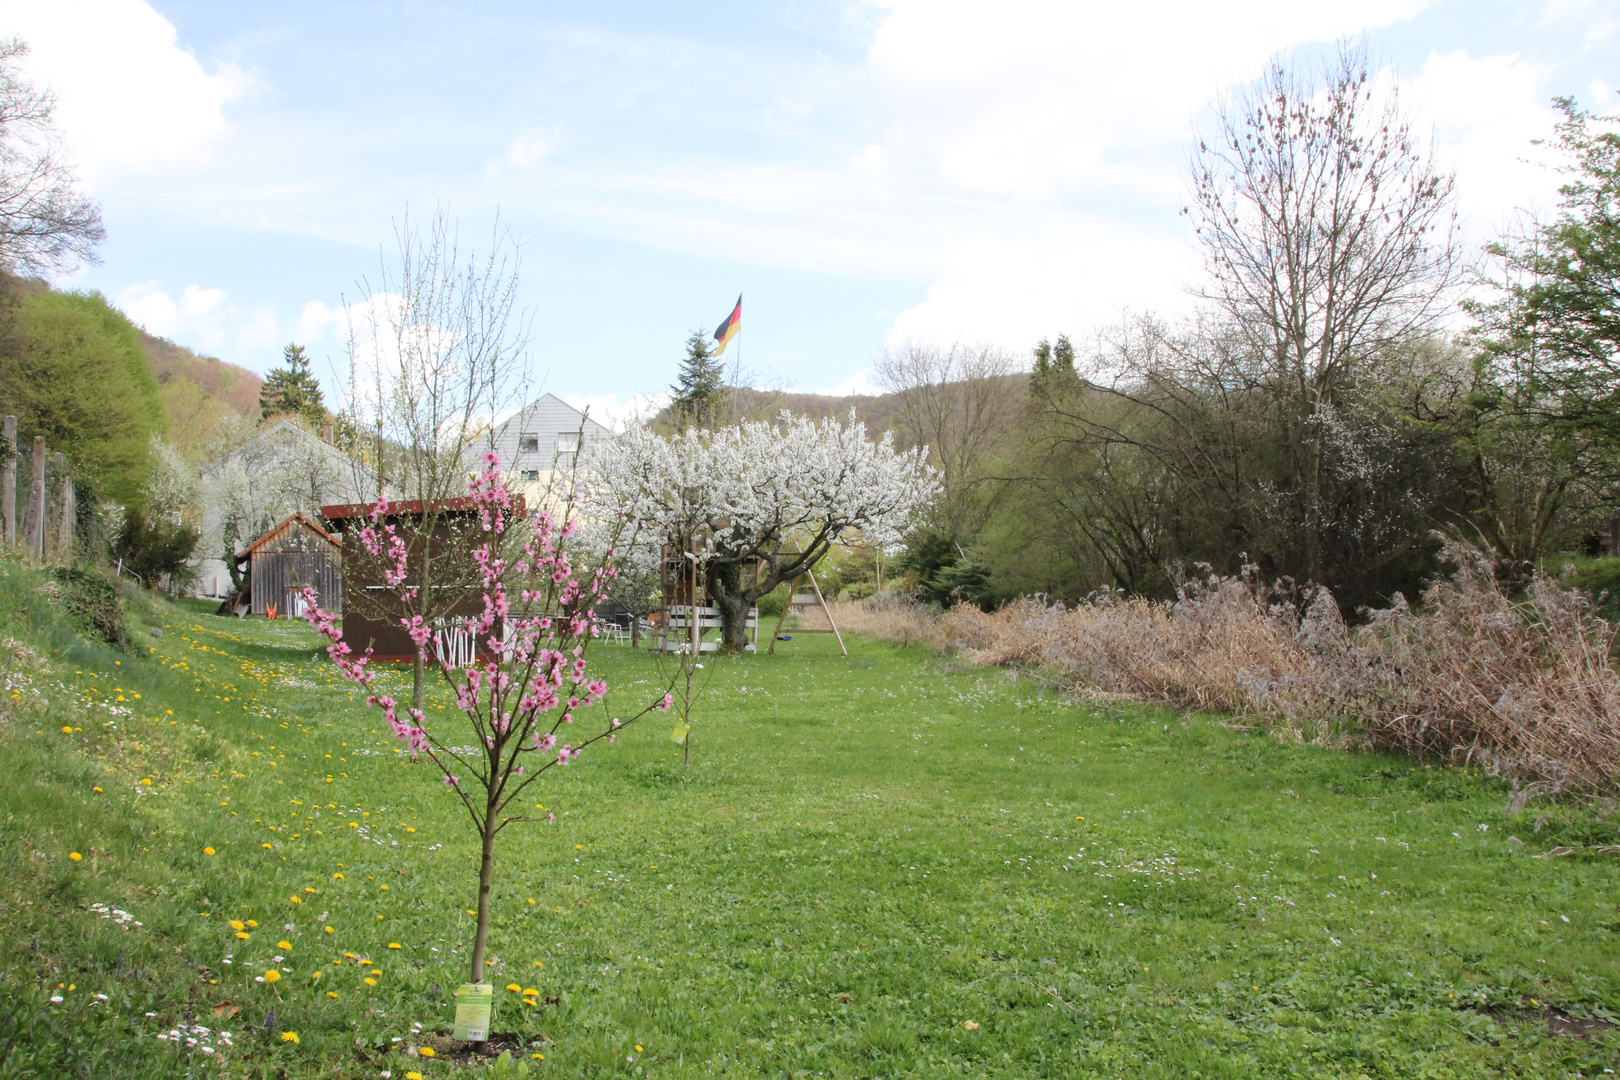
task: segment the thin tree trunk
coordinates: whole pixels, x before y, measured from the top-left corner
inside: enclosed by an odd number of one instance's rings
[[[495,816],[496,808],[491,803],[487,808],[482,830],[482,838],[479,890],[476,912],[476,928],[471,960],[471,975],[470,982],[476,985],[485,982],[485,958],[490,918],[490,901],[495,833],[498,823]],[[474,1047],[482,1047],[482,1042],[474,1042]]]
[[[413,678],[412,707],[418,710],[423,708],[425,697],[425,656],[422,650],[418,649],[413,664]]]

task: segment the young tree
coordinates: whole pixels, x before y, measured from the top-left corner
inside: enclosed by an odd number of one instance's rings
[[[419,704],[404,708],[387,695],[369,694],[366,704],[381,709],[395,735],[439,768],[444,786],[460,800],[479,839],[481,851],[474,942],[469,959],[471,983],[484,982],[496,840],[505,827],[532,819],[517,810],[527,788],[553,767],[569,764],[594,743],[611,742],[629,723],[673,704],[672,685],[650,693],[645,703],[627,717],[612,716],[605,706],[594,732],[570,739],[570,727],[607,699],[608,684],[591,673],[586,651],[596,635],[595,611],[615,575],[616,549],[610,545],[595,565],[575,566],[567,550],[576,527],[566,499],[560,520],[545,509],[523,509],[506,488],[496,456],[491,452],[467,488],[478,511],[482,542],[473,554],[482,613],[470,624],[477,652],[464,668],[435,665],[456,705],[443,716],[430,716]],[[403,600],[420,591],[407,560],[407,540],[389,520],[388,505],[380,501],[358,538],[384,569],[385,587]],[[344,677],[368,689],[376,675],[343,639],[333,614],[319,610],[314,589],[305,589],[309,622],[330,641],[328,653]],[[425,658],[433,630],[418,614],[400,620]],[[625,518],[614,516],[609,536],[621,529]]]
[[[314,426],[325,423],[327,413],[318,381],[310,371],[310,362],[303,346],[290,342],[283,350],[285,367],[271,370],[261,386],[259,396],[261,416],[266,418],[280,414],[295,414]]]
[[[67,159],[51,117],[55,103],[51,93],[34,88],[20,73],[17,62],[28,52],[26,44],[16,37],[0,40],[0,266],[20,274],[39,277],[70,272],[82,264],[98,262],[94,250],[106,238],[99,208],[79,192],[77,178]]]
[[[926,449],[897,450],[891,433],[875,444],[852,415],[847,426],[832,418],[820,422],[784,413],[777,424],[750,422],[715,431],[694,428],[667,438],[638,426],[597,444],[586,463],[581,492],[592,515],[622,507],[630,526],[700,560],[709,600],[721,612],[723,642],[736,651],[747,645],[746,614],[759,598],[810,569],[835,545],[858,540],[887,547],[898,543],[933,499],[937,486],[934,470],[925,464]]]
[[[440,209],[423,231],[407,216],[396,232],[397,264],[383,262],[377,287],[361,283],[369,301],[349,308],[351,383],[348,420],[367,444],[355,471],[375,477],[377,499],[391,498],[420,504],[420,511],[398,526],[409,551],[414,589],[408,596],[408,615],[436,628],[477,594],[467,561],[476,537],[452,534],[449,544],[441,542],[445,527],[455,528],[449,501],[463,495],[467,478],[490,437],[489,418],[514,402],[520,390],[522,356],[528,340],[527,317],[515,310],[519,265],[519,249],[497,219],[488,252],[463,251],[448,213]],[[426,659],[419,654],[415,662],[412,705],[422,707]],[[391,610],[377,609],[373,617],[391,617]],[[385,475],[392,491],[381,490]]]
[[[1250,90],[1217,106],[1217,130],[1198,145],[1191,164],[1192,208],[1209,275],[1204,295],[1232,323],[1263,372],[1291,451],[1286,487],[1299,502],[1300,564],[1286,570],[1310,581],[1321,581],[1327,511],[1323,495],[1330,461],[1333,417],[1343,389],[1383,358],[1399,352],[1433,328],[1461,269],[1454,236],[1453,176],[1437,167],[1400,110],[1393,89],[1380,98],[1363,51],[1343,48],[1333,65],[1318,72],[1295,72],[1275,62]]]
[[[671,388],[675,395],[671,407],[680,427],[712,427],[717,422],[723,401],[724,379],[724,365],[713,353],[713,342],[701,327],[688,338],[677,381]]]

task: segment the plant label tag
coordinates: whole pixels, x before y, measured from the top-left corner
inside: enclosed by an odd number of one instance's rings
[[[461,984],[454,993],[456,1004],[453,1033],[454,1038],[461,1041],[478,1042],[488,1040],[494,996],[493,984],[481,983],[477,984]]]

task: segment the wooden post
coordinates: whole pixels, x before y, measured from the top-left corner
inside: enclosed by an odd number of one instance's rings
[[[3,422],[3,445],[0,450],[4,458],[3,464],[0,468],[0,516],[3,520],[3,544],[6,549],[14,548],[17,543],[16,514],[16,485],[17,477],[16,440],[18,421],[15,415],[7,415]]]
[[[45,531],[45,478],[46,448],[43,436],[35,436],[31,460],[32,470],[32,482],[26,514],[26,533],[29,556],[36,559],[43,558]]]
[[[76,533],[76,493],[74,484],[66,469],[64,457],[61,453],[56,453],[56,460],[61,486],[61,505],[59,519],[59,533],[57,541],[57,559],[64,565],[72,564],[74,544]]]
[[[808,575],[815,591],[817,598],[837,640],[842,654],[847,657],[848,653],[832,615],[831,611],[824,598],[812,570]]]

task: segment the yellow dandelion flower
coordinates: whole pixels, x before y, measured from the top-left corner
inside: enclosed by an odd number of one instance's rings
[[[235,935],[238,939],[245,940],[250,939],[251,935],[245,931],[238,931]]]
[[[212,856],[216,854],[216,850],[212,846],[208,846],[203,849],[205,855]]]
[[[302,898],[296,895],[293,895],[289,897],[290,902],[297,904],[302,904]]]
[[[522,987],[517,984],[508,984],[506,987],[507,990],[513,992],[522,992]]]
[[[277,942],[277,948],[283,950],[289,950],[293,947],[289,941],[283,940]]]
[[[377,986],[377,979],[370,977],[366,977],[363,981],[366,985],[371,986]]]
[[[339,880],[343,880],[344,876],[341,872],[337,872],[332,875],[333,878]]]
[[[70,852],[68,856],[70,860],[77,862],[82,860],[82,855],[78,852]]]
[[[406,1073],[406,1080],[423,1080],[423,1076],[421,1073],[412,1071]]]
[[[281,1041],[296,1044],[300,1042],[299,1037],[296,1032],[281,1032]]]
[[[72,733],[72,726],[65,726],[60,730],[64,733]]]
[[[328,997],[334,999],[339,999],[339,994],[334,991],[328,991],[327,994]]]
[[[272,849],[272,845],[267,842],[261,844],[262,849]]]
[[[324,931],[329,934],[335,933],[334,927],[330,926],[324,926]]]
[[[255,920],[250,919],[246,921],[246,926],[251,929],[256,928],[258,924]]]
[[[234,930],[240,930],[244,929],[245,925],[241,920],[229,920],[229,926]]]
[[[424,1046],[419,1049],[420,1056],[430,1058],[431,1058],[437,1055],[433,1048]]]
[[[312,973],[311,978],[314,979],[318,979],[322,977],[323,973],[321,970],[317,970]]]
[[[279,981],[281,977],[279,971],[272,969],[265,972],[264,978],[267,983],[274,983]]]
[[[392,942],[387,945],[387,949],[398,950],[402,948],[402,947],[398,942]]]

